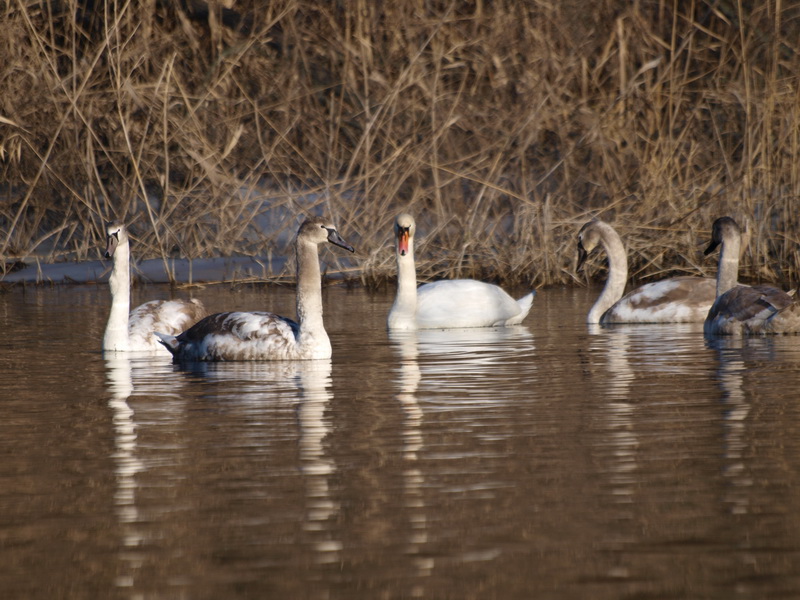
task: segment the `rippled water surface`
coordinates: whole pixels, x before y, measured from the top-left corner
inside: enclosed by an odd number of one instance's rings
[[[705,341],[700,326],[625,326],[592,330],[582,322],[594,295],[589,290],[542,289],[524,327],[388,335],[383,324],[393,296],[334,288],[325,292],[326,323],[334,348],[333,360],[302,363],[213,364],[177,369],[165,359],[104,357],[99,350],[109,298],[106,287],[25,288],[0,293],[0,588],[3,598],[735,598],[800,597],[800,337]],[[292,289],[212,286],[195,292],[212,310],[265,308],[293,316]],[[137,288],[134,303],[170,294],[166,288]]]

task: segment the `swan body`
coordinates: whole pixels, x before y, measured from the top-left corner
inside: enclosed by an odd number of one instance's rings
[[[318,255],[318,245],[327,241],[353,252],[353,248],[345,242],[326,219],[316,217],[305,221],[301,226],[295,239],[297,262],[297,321],[268,312],[227,312],[210,315],[179,335],[157,334],[163,344],[172,354],[175,361],[225,361],[326,359],[331,357],[331,344],[323,325],[322,310],[321,276]]]
[[[750,286],[738,285],[719,297],[710,310],[704,326],[704,333],[712,335],[740,335],[783,334],[800,334],[800,305],[792,295],[780,289],[767,285]]]
[[[790,334],[800,333],[800,305],[792,294],[768,285],[745,286],[737,283],[738,262],[741,232],[738,225],[731,217],[722,217],[714,222],[712,233],[712,241],[705,254],[712,252],[718,245],[722,245],[717,290],[717,298],[709,311],[704,323],[704,333],[708,335],[731,335]],[[727,265],[723,274],[723,262]]]
[[[189,300],[153,300],[139,306],[129,313],[130,301],[130,243],[126,228],[121,222],[113,222],[107,226],[107,245],[105,256],[114,260],[109,281],[112,297],[111,308],[104,335],[102,349],[107,352],[145,352],[169,355],[153,333],[157,330],[173,334],[178,334],[206,315],[206,311],[201,302],[195,299]]]
[[[396,254],[398,269],[398,287],[395,301],[388,315],[387,324],[389,330],[403,330],[507,326],[520,324],[530,311],[535,294],[535,290],[516,301],[498,286],[470,279],[443,280],[425,284],[417,288],[413,246],[415,230],[415,221],[411,215],[404,213],[397,217],[394,228]]]
[[[687,276],[675,277],[642,285],[623,296],[628,273],[626,252],[619,236],[609,224],[599,220],[593,220],[583,226],[578,237],[579,269],[592,250],[599,245],[603,246],[608,257],[609,269],[608,278],[601,294],[587,315],[587,323],[593,324],[632,323],[664,323],[703,322],[715,298],[717,282],[713,279]]]

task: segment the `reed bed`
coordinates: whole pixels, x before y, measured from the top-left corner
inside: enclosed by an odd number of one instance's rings
[[[576,232],[587,219],[598,217],[614,223],[627,243],[633,276],[641,280],[670,273],[710,273],[716,264],[700,254],[714,218],[728,213],[747,226],[751,236],[741,267],[744,278],[798,281],[800,105],[798,48],[800,8],[778,0],[602,1],[520,2],[516,0],[457,2],[435,0],[381,3],[358,0],[319,2],[296,0],[222,2],[143,0],[9,0],[0,3],[3,23],[0,38],[0,252],[7,266],[18,260],[85,260],[99,256],[105,220],[123,218],[132,226],[138,258],[286,253],[300,215],[324,211],[335,216],[345,237],[357,246],[361,281],[378,287],[394,277],[391,227],[396,213],[409,210],[419,221],[418,270],[421,279],[468,276],[524,287],[574,282]],[[596,257],[588,273],[600,274],[605,259]]]

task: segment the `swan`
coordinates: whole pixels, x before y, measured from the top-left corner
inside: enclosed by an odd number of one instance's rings
[[[749,286],[738,284],[737,280],[738,262],[741,232],[737,223],[731,217],[721,217],[714,222],[711,243],[705,252],[709,255],[718,245],[722,244],[716,299],[708,313],[704,323],[704,333],[708,335],[739,335],[800,333],[800,307],[793,294],[768,285],[759,285]]]
[[[107,243],[105,257],[113,259],[111,275],[109,280],[112,298],[111,308],[104,335],[102,349],[107,352],[148,352],[169,355],[154,336],[154,330],[164,331],[174,334],[182,331],[206,315],[206,311],[201,302],[195,299],[189,300],[155,300],[147,302],[130,311],[130,243],[126,227],[123,223],[116,221],[107,225]]]
[[[592,220],[584,225],[578,234],[578,270],[597,244],[602,244],[608,257],[608,278],[603,290],[587,316],[587,324],[632,323],[660,323],[703,322],[716,296],[716,283],[714,279],[686,276],[675,277],[642,285],[623,296],[627,278],[627,261],[626,252],[618,234],[610,225],[600,220]]]
[[[506,326],[520,324],[531,309],[535,290],[516,301],[498,286],[470,279],[444,280],[425,284],[417,288],[414,255],[415,220],[410,214],[404,213],[397,217],[394,226],[398,275],[398,287],[395,301],[389,313],[387,324],[389,330],[401,330]]]
[[[268,312],[227,312],[210,315],[179,335],[156,334],[164,345],[173,355],[174,361],[224,361],[329,359],[332,353],[330,341],[323,325],[321,279],[318,251],[318,245],[327,241],[353,252],[353,247],[346,243],[328,220],[320,217],[307,219],[300,227],[295,240],[297,267],[297,282],[296,301],[297,321]]]

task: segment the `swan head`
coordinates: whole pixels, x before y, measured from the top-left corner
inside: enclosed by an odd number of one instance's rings
[[[586,223],[581,229],[578,235],[578,259],[577,270],[580,272],[589,254],[597,247],[601,239],[601,234],[598,225],[601,221],[593,220]]]
[[[715,220],[712,227],[712,239],[709,245],[704,252],[706,256],[715,250],[719,245],[724,243],[727,239],[738,238],[741,236],[741,230],[739,226],[733,218],[725,216]]]
[[[297,236],[297,241],[306,241],[315,244],[320,244],[325,242],[329,242],[352,252],[354,252],[354,248],[345,241],[336,230],[335,226],[326,219],[322,217],[313,217],[305,221],[300,227]]]
[[[409,213],[401,213],[396,219],[394,227],[396,242],[397,252],[400,256],[404,256],[408,254],[410,250],[410,240],[413,239],[415,232],[415,220]]]
[[[119,221],[113,221],[107,225],[106,232],[107,236],[106,245],[105,258],[111,258],[119,245],[128,243],[128,235],[124,224]]]

